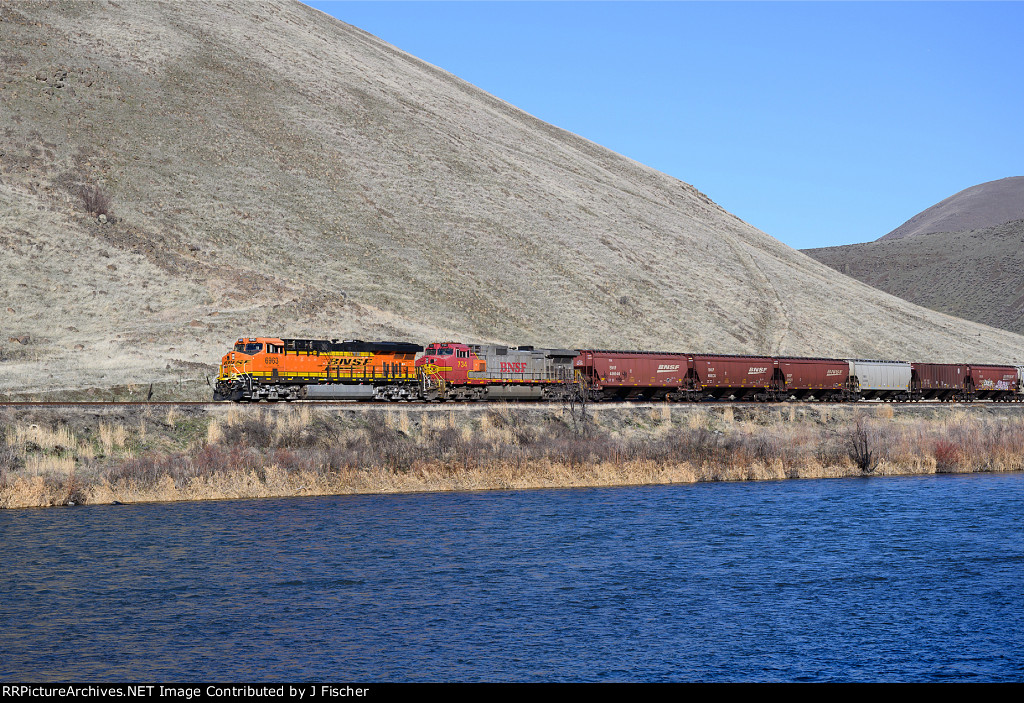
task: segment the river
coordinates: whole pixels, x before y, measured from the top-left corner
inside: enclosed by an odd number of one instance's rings
[[[0,512],[3,571],[0,581],[0,679],[25,682],[176,681],[256,682],[291,681],[1021,681],[1024,673],[1024,474],[697,484],[693,485],[89,506]]]

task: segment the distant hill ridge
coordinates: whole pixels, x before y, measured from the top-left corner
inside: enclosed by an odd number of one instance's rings
[[[947,198],[916,215],[879,239],[892,240],[913,236],[941,232],[958,232],[993,227],[1024,218],[1024,176],[1005,178],[969,187]]]
[[[873,242],[843,246],[804,250],[807,254],[844,274],[909,301],[944,313],[1024,334],[1024,227],[1024,177],[1013,177],[981,184],[964,190],[927,209],[893,232]],[[990,226],[945,231],[950,227],[979,222],[996,222]]]
[[[1024,337],[925,310],[837,273],[727,213],[695,188],[544,122],[366,33],[297,2],[110,3],[81,1],[0,3],[0,295],[0,395],[131,384],[137,393],[152,383],[193,383],[197,393],[210,393],[203,380],[238,335],[416,340],[450,339],[558,346],[887,358],[1024,362]]]

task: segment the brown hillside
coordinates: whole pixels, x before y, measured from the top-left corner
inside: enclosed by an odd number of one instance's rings
[[[947,232],[958,232],[993,227],[1024,218],[1024,177],[1010,177],[973,186],[957,193],[916,215],[896,229],[880,238],[882,240],[894,240],[924,234]]]
[[[917,304],[948,314],[1024,334],[1024,229],[1024,219],[990,228],[954,233],[932,233],[925,237],[911,237],[844,246],[805,250],[807,254],[845,274]]]
[[[1024,338],[920,308],[843,276],[729,215],[695,188],[549,125],[351,26],[297,3],[101,3],[71,2],[0,2],[0,295],[0,394],[201,378],[242,333],[426,340],[447,338],[555,345],[914,358],[1024,361]],[[106,224],[87,212],[81,189],[97,186],[111,199]]]

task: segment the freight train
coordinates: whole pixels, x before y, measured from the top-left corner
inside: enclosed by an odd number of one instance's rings
[[[971,402],[977,400],[1024,403],[1024,366],[973,364],[948,364],[874,360],[701,354],[637,351],[583,350],[437,342],[424,346],[403,342],[373,342],[256,337],[238,339],[233,349],[223,356],[214,392],[214,400],[249,401],[338,400],[417,401],[557,400],[684,401],[723,400],[758,401],[813,400],[827,402],[851,402],[861,400]]]

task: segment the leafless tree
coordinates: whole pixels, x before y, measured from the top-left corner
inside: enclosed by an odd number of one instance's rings
[[[591,427],[588,411],[588,395],[585,383],[581,377],[566,381],[565,387],[564,404],[569,413],[572,420],[574,434],[578,436],[589,434]]]
[[[880,462],[877,433],[869,427],[864,417],[860,415],[853,426],[848,432],[846,439],[847,451],[850,458],[865,474],[873,473]]]

